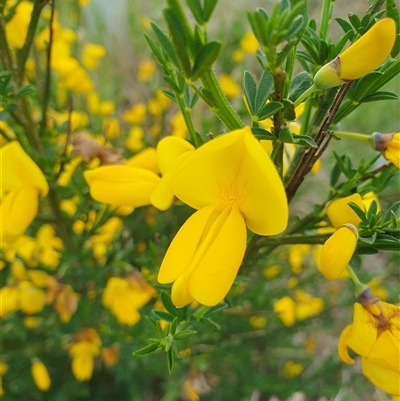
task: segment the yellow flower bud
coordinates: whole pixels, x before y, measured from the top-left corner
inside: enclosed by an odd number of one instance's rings
[[[358,238],[357,229],[351,224],[346,224],[337,229],[333,235],[327,240],[323,246],[321,253],[319,269],[328,280],[333,280],[338,278],[346,268],[356,248]]]
[[[32,365],[31,368],[31,372],[36,385],[41,391],[46,391],[50,388],[51,382],[51,380],[48,371],[46,367],[41,361],[37,360],[35,360]]]
[[[400,132],[388,134],[382,134],[378,132],[374,132],[371,137],[372,141],[371,142],[371,146],[376,150],[380,152],[386,159],[394,164],[398,168],[400,168]]]
[[[344,84],[345,82],[357,79],[369,73],[382,64],[390,53],[394,44],[396,36],[396,26],[394,20],[390,18],[384,18],[376,23],[376,24],[340,55],[330,62],[322,67],[316,74],[314,78],[314,82],[316,86],[322,89],[326,89]]]
[[[344,224],[349,223],[357,227],[361,221],[357,214],[353,210],[348,204],[350,202],[354,203],[358,206],[365,211],[365,207],[362,200],[361,196],[357,193],[352,195],[342,198],[334,200],[328,204],[326,211],[328,217],[331,223],[334,228],[338,228]]]

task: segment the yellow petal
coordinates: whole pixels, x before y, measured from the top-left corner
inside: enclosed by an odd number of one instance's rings
[[[185,203],[196,209],[212,204],[220,204],[233,201],[237,202],[241,211],[245,216],[247,226],[257,234],[268,235],[279,233],[286,227],[288,216],[288,207],[283,185],[277,172],[271,160],[251,133],[250,128],[243,128],[215,138],[195,151],[181,166],[171,184],[174,194]]]
[[[34,362],[33,363],[31,367],[31,372],[36,385],[42,391],[46,391],[50,388],[51,382],[51,380],[48,371],[46,367],[43,363],[38,360]]]
[[[354,203],[358,206],[365,211],[365,207],[363,201],[361,197],[357,192],[355,194],[342,198],[334,200],[328,204],[326,211],[328,217],[333,227],[338,228],[343,225],[347,223],[353,224],[357,228],[361,220],[358,216],[348,204],[350,202]]]
[[[157,174],[159,173],[159,169],[157,161],[156,152],[155,148],[150,147],[143,150],[127,160],[126,165],[136,167],[143,168],[152,171]]]
[[[400,168],[400,133],[395,133],[392,138],[383,154],[386,159],[391,162],[398,168]]]
[[[148,170],[122,165],[113,165],[101,167],[90,171],[85,171],[84,176],[90,187],[90,194],[96,200],[103,203],[121,206],[126,206],[137,207],[150,204],[150,196],[161,179],[154,173]]]
[[[169,136],[160,140],[157,146],[157,157],[160,170],[163,175],[166,171],[172,167],[176,159],[182,154],[189,151],[190,152],[195,150],[194,146],[187,141],[181,138],[174,136]]]
[[[41,196],[47,195],[48,191],[48,184],[42,172],[34,162],[25,152],[17,141],[13,141],[0,148],[0,157],[2,166],[1,173],[1,186],[4,191],[9,191],[23,185],[30,185],[37,188]]]
[[[379,21],[366,33],[339,56],[340,60],[340,78],[344,80],[355,80],[367,74],[382,64],[390,53],[394,44],[396,36],[396,26],[394,20],[390,18],[384,18]]]
[[[351,259],[357,244],[357,235],[352,229],[345,225],[337,229],[333,235],[326,241],[322,248],[320,259],[319,269],[328,280],[333,280],[338,278],[343,273]]]
[[[338,352],[339,356],[344,363],[349,364],[354,364],[354,359],[349,356],[348,351],[348,347],[347,343],[352,333],[352,325],[348,325],[342,332],[339,338],[338,347]]]
[[[246,228],[241,214],[236,204],[232,204],[232,208],[226,208],[215,222],[216,227],[222,223],[222,227],[218,227],[219,230],[204,256],[200,261],[191,275],[188,284],[189,292],[195,300],[202,304],[209,306],[217,305],[226,295],[232,285],[243,258],[246,246]]]
[[[364,358],[362,358],[362,372],[375,386],[393,396],[400,396],[400,376],[398,372],[393,370],[383,368],[377,365],[376,365]]]
[[[195,253],[204,229],[209,219],[215,208],[215,205],[204,208],[195,213],[185,222],[176,235],[170,245],[162,262],[158,276],[158,282],[162,284],[166,284],[176,280],[180,276],[181,276],[189,265]]]
[[[195,300],[191,295],[189,291],[188,285],[189,275],[186,274],[179,277],[174,283],[171,290],[171,299],[174,304],[178,307],[182,307],[190,303]]]
[[[372,349],[366,358],[373,363],[387,369],[396,370],[400,373],[400,342],[394,336],[390,330],[386,330],[379,334],[377,339]]]
[[[1,225],[3,240],[8,241],[14,241],[18,236],[22,235],[29,226],[37,214],[38,210],[38,198],[39,196],[38,191],[35,187],[27,186],[15,190],[7,194],[4,198],[0,206]]]

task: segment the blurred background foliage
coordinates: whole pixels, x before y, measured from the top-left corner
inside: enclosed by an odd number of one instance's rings
[[[27,232],[22,245],[2,249],[2,270],[1,373],[3,398],[7,400],[129,400],[133,401],[300,400],[389,400],[361,375],[359,363],[348,367],[339,360],[336,349],[339,333],[351,320],[354,298],[351,280],[326,281],[316,268],[317,247],[313,245],[280,246],[274,253],[244,266],[225,301],[225,308],[208,317],[201,306],[194,304],[186,311],[197,334],[179,342],[173,372],[169,373],[165,353],[155,353],[141,357],[131,355],[158,334],[146,315],[167,325],[153,309],[166,312],[159,296],[161,290],[169,291],[169,287],[157,284],[156,277],[161,261],[172,238],[193,210],[180,203],[165,213],[148,206],[132,210],[113,209],[91,199],[82,172],[98,161],[85,163],[66,146],[69,120],[71,132],[83,132],[122,151],[123,157],[130,158],[168,134],[186,137],[186,128],[179,109],[159,91],[166,87],[159,69],[144,39],[143,32],[150,33],[150,19],[163,26],[162,11],[166,3],[162,0],[142,1],[56,1],[56,19],[60,24],[59,48],[52,49],[61,62],[52,82],[43,155],[34,154],[47,177],[51,177],[61,203],[61,214],[56,222],[46,200],[41,201],[42,211]],[[262,71],[254,55],[246,13],[260,6],[270,11],[275,1],[220,1],[209,25],[210,36],[223,44],[215,69],[223,89],[242,116],[246,116],[241,85],[243,71],[247,70],[259,77]],[[362,278],[380,298],[399,303],[399,255],[392,252],[363,256]],[[398,100],[363,105],[341,123],[341,129],[367,133],[397,131],[399,118]],[[33,111],[33,120],[38,122],[46,59],[46,33],[51,10],[46,6],[39,22],[37,37],[28,62],[25,83],[36,88],[29,98]],[[293,214],[306,214],[311,206],[325,200],[329,190],[328,175],[335,158],[327,153],[317,174],[310,176],[299,192],[293,205]],[[223,131],[223,126],[201,101],[192,111],[193,121],[202,133]],[[356,166],[361,157],[370,159],[375,153],[366,146],[361,148],[343,140],[333,141],[332,149],[339,154],[345,153]],[[334,17],[346,18],[349,13],[360,15],[366,11],[367,1],[335,0]],[[399,177],[399,173],[379,196],[383,211],[398,199]],[[82,77],[76,82],[68,81],[68,63],[63,58],[64,45],[82,68]],[[46,367],[52,383],[47,392],[39,390],[43,375],[31,376],[31,365],[38,358]],[[141,318],[126,304],[130,291],[137,291],[141,298],[137,305]],[[318,21],[322,2],[309,0],[310,16]],[[22,128],[6,119],[1,130],[17,135]],[[333,20],[330,31],[334,41],[342,31]],[[393,80],[387,88],[399,94],[399,80]],[[58,178],[54,173],[61,164],[64,172]],[[8,10],[17,2],[6,1]]]

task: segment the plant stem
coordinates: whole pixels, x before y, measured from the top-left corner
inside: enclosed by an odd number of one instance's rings
[[[363,141],[369,142],[371,140],[371,136],[363,134],[358,133],[354,133],[342,131],[332,131],[333,135],[337,136],[338,137],[349,138],[358,140]]]
[[[299,106],[303,101],[304,100],[319,89],[314,83],[313,85],[300,95],[298,99],[294,102],[294,106],[295,108]]]
[[[235,111],[230,104],[224,93],[222,91],[215,75],[211,69],[202,74],[201,81],[204,87],[209,93],[213,100],[215,105],[213,110],[220,119],[227,127],[229,130],[233,130],[245,127],[243,123]]]
[[[294,46],[290,51],[287,57],[285,65],[286,80],[285,82],[283,94],[283,98],[287,98],[289,93],[290,81],[291,83],[293,71],[296,58],[296,48],[298,47]]]
[[[184,95],[181,93],[176,93],[176,98],[180,109],[184,118],[189,134],[191,140],[194,144],[196,148],[200,146],[201,144],[198,139],[198,135],[195,130],[190,114],[191,110],[187,107],[184,99]]]
[[[358,277],[355,273],[353,269],[349,266],[347,266],[347,270],[349,274],[351,279],[353,282],[355,286],[356,294],[359,295],[369,287],[360,281]]]
[[[319,35],[322,39],[326,39],[327,34],[331,19],[332,12],[333,8],[333,4],[334,0],[323,0],[323,2],[321,14],[321,23],[320,28]]]
[[[1,14],[0,17],[0,37],[2,37],[2,43],[0,47],[0,57],[5,69],[14,72],[13,62],[11,53],[8,44],[7,40],[3,14]]]

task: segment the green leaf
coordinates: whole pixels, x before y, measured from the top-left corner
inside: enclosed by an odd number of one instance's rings
[[[284,128],[279,131],[279,132],[278,136],[280,141],[284,143],[294,143],[294,140],[293,135],[289,128],[287,127]]]
[[[390,235],[384,234],[378,234],[376,240],[382,242],[398,243],[400,246],[400,243],[398,239]]]
[[[329,182],[331,187],[335,187],[336,184],[341,174],[341,170],[336,162],[332,167],[330,171],[330,178]]]
[[[145,39],[153,54],[160,65],[164,65],[165,63],[165,61],[162,53],[151,38],[145,34],[144,35]]]
[[[210,108],[215,107],[215,103],[211,93],[206,89],[202,87],[199,90],[199,91],[201,94],[203,99],[207,104]]]
[[[0,121],[4,121],[8,119],[10,117],[10,113],[6,110],[1,110],[0,113]]]
[[[252,116],[256,115],[256,108],[255,106],[257,91],[256,87],[256,83],[250,72],[246,71],[244,72],[243,81],[243,87],[246,100]]]
[[[357,215],[361,220],[361,221],[366,222],[368,221],[368,219],[364,211],[356,204],[352,202],[349,202],[348,204],[351,208]]]
[[[359,18],[356,14],[350,13],[349,16],[348,16],[351,23],[357,32],[359,32],[361,26],[361,22]]]
[[[294,36],[300,32],[306,25],[305,20],[302,15],[298,15],[293,21],[286,35],[286,39],[289,40]]]
[[[268,99],[269,95],[274,83],[273,82],[273,78],[271,74],[266,71],[264,71],[261,77],[258,85],[256,90],[255,103],[255,104],[254,108],[257,114],[260,110],[265,104],[267,99]]]
[[[166,90],[162,90],[162,92],[163,94],[174,102],[177,103],[177,100],[174,94],[170,91]]]
[[[161,47],[175,67],[179,68],[179,64],[176,55],[171,41],[164,31],[155,23],[151,21],[151,26],[153,30],[156,35]]]
[[[301,72],[295,76],[292,80],[290,84],[289,91],[289,99],[293,102],[295,102],[299,97],[302,94],[308,89],[310,88],[313,82],[311,76],[306,72]]]
[[[185,77],[189,78],[191,74],[191,65],[188,53],[189,53],[188,44],[186,38],[185,31],[181,25],[179,20],[175,15],[170,9],[165,9],[163,13],[164,17],[167,22],[170,33],[171,34],[173,47],[177,56],[179,63],[182,72]]]
[[[283,101],[284,111],[284,118],[287,120],[292,121],[296,119],[296,115],[294,106],[293,102],[288,99],[284,99]]]
[[[193,335],[197,334],[197,331],[195,330],[184,330],[180,332],[179,332],[174,335],[174,340],[178,341],[186,339],[193,336]]]
[[[209,42],[201,48],[199,52],[196,57],[191,75],[191,80],[194,81],[201,77],[205,72],[211,68],[213,64],[216,60],[218,56],[221,46],[218,42]]]
[[[383,73],[378,71],[374,71],[366,75],[360,79],[358,81],[354,89],[352,100],[359,102],[361,99],[372,91],[376,81],[379,78],[383,75]]]
[[[174,362],[173,357],[173,353],[171,347],[167,352],[167,357],[168,369],[169,373],[171,373],[173,369]]]
[[[177,317],[180,319],[182,317],[179,309],[175,307],[171,300],[170,296],[166,292],[162,290],[160,294],[160,298],[163,304],[166,309],[172,316]]]
[[[335,20],[338,23],[345,33],[349,32],[353,32],[353,38],[355,35],[352,26],[348,21],[343,19],[339,17],[335,18]],[[353,39],[352,37],[351,40]]]
[[[158,310],[153,310],[152,312],[156,317],[157,318],[168,322],[172,322],[174,318],[170,313],[164,311]]]
[[[280,0],[279,3],[279,10],[281,13],[285,10],[290,10],[290,1],[288,0]]]
[[[201,317],[200,320],[200,322],[214,329],[215,330],[219,330],[221,329],[221,325],[213,320],[209,318],[203,317]]]
[[[208,22],[213,12],[218,1],[219,0],[204,0],[203,13],[203,17],[205,22]]]
[[[350,267],[355,271],[357,272],[360,271],[362,265],[362,261],[360,256],[356,254],[354,254],[351,259],[349,263]]]
[[[186,0],[186,2],[188,5],[197,23],[201,25],[204,23],[203,11],[199,0]]]
[[[353,30],[349,31],[342,36],[334,47],[333,46],[334,50],[333,54],[331,54],[331,51],[329,55],[332,59],[338,56],[341,52],[345,45],[347,41],[352,41],[354,37],[355,36]]]
[[[141,348],[138,350],[133,352],[133,355],[136,356],[142,356],[157,351],[157,350],[159,346],[159,342],[154,342],[142,348]]]
[[[266,119],[272,116],[278,112],[279,110],[283,109],[284,105],[281,103],[276,101],[273,101],[266,103],[260,110],[257,114],[258,120],[261,121]]]
[[[180,89],[173,79],[172,78],[168,76],[164,76],[163,78],[164,80],[171,88],[175,93],[180,93]]]
[[[307,135],[300,135],[294,134],[293,137],[294,143],[298,145],[316,148],[317,146],[317,145],[312,137]]]
[[[19,98],[35,92],[35,90],[34,86],[30,85],[25,85],[18,88],[18,89],[14,94],[14,98]]]
[[[213,315],[227,308],[228,308],[228,304],[224,303],[222,303],[208,309],[204,316],[204,317],[208,317]],[[254,135],[254,131],[252,129],[253,133]]]
[[[360,235],[359,240],[362,244],[363,243],[370,245],[371,245],[376,241],[377,235],[378,234],[374,233],[371,236],[367,237],[361,237]]]
[[[380,91],[378,92],[372,93],[364,97],[360,100],[360,103],[364,103],[377,101],[384,100],[398,100],[399,98],[397,94],[392,92],[384,91]]]
[[[253,134],[257,139],[262,140],[276,140],[276,139],[275,135],[264,129],[260,128],[251,128],[251,130]]]
[[[400,218],[400,201],[399,201],[397,202],[396,202],[392,205],[387,213],[386,213],[385,217],[385,221],[389,221],[390,220],[392,215],[394,215],[395,219],[396,219]]]

